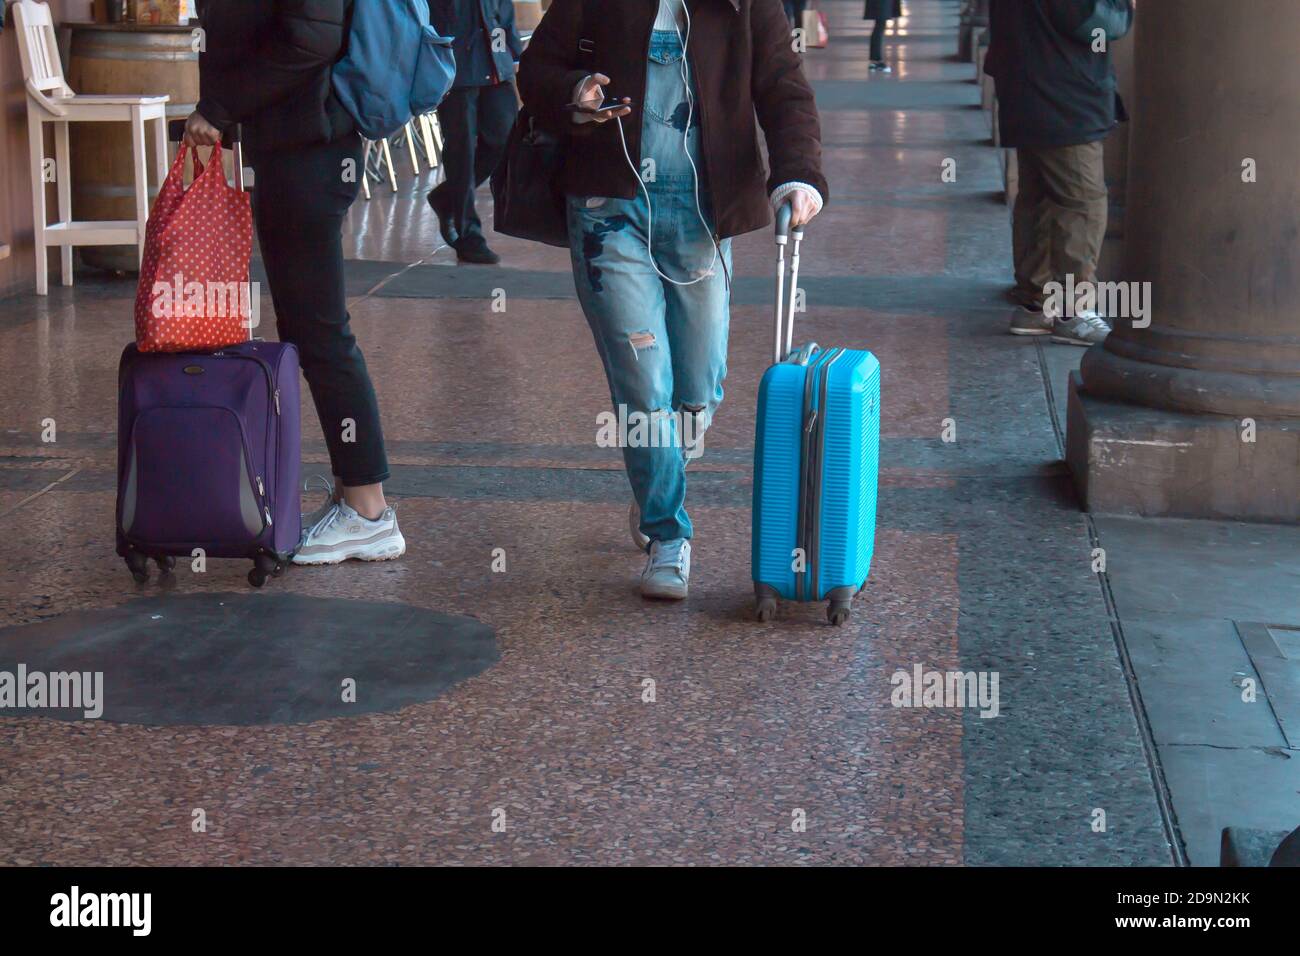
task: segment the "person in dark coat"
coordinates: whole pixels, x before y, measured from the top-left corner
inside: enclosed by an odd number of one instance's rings
[[[453,37],[457,71],[453,86],[437,111],[444,135],[445,181],[429,193],[428,200],[437,215],[444,240],[456,250],[459,261],[486,264],[499,263],[499,256],[488,247],[475,206],[475,189],[488,179],[501,161],[518,106],[514,85],[515,63],[524,49],[516,28],[512,0],[432,0],[430,21],[440,34]]]
[[[293,561],[300,564],[337,563],[350,558],[373,560],[399,557],[406,544],[382,489],[389,472],[377,399],[363,355],[350,328],[343,274],[342,225],[360,187],[363,142],[351,117],[332,91],[332,68],[347,49],[354,0],[201,0],[198,10],[206,41],[200,60],[200,98],[186,125],[186,142],[192,146],[213,146],[233,124],[242,124],[247,153],[256,175],[252,205],[261,253],[274,306],[279,340],[296,344],[323,430],[336,482],[322,508],[304,521],[304,532]]]
[[[901,0],[865,0],[863,19],[874,21],[870,44],[870,72],[892,73],[892,68],[885,62],[883,48],[885,33],[888,21],[902,16]]]
[[[1054,341],[1088,346],[1103,341],[1111,329],[1094,309],[1075,310],[1073,302],[1064,303],[1064,314],[1043,316],[1049,284],[1083,289],[1093,284],[1107,225],[1108,193],[1105,179],[1103,141],[1123,117],[1111,55],[1111,43],[1129,32],[1134,14],[1132,0],[990,0],[991,39],[984,70],[996,81],[1001,145],[1018,150],[1019,188],[1013,215],[1013,240],[1016,280],[1013,296],[1024,308],[1009,330],[1016,335],[1051,335]]]

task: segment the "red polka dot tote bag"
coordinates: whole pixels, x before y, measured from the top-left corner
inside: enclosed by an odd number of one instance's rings
[[[184,162],[190,147],[182,143],[149,217],[135,308],[136,345],[141,352],[174,352],[211,350],[250,339],[255,290],[251,287],[249,273],[252,242],[252,218],[249,195],[227,183],[221,159],[222,149],[217,145],[205,167],[194,153],[195,178],[187,190],[184,185]]]

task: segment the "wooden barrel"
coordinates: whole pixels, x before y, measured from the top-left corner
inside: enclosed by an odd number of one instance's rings
[[[71,43],[67,76],[69,84],[76,93],[169,94],[168,119],[183,118],[191,113],[199,95],[198,53],[192,48],[194,26],[77,23],[71,25]],[[73,182],[73,217],[80,220],[135,220],[133,156],[128,123],[73,123],[70,128],[70,145]],[[138,268],[135,246],[106,247],[80,247],[82,262],[100,268],[134,272]],[[153,122],[147,130],[151,201],[159,189],[153,173]]]

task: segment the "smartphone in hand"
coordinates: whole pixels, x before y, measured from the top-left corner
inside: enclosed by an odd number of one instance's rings
[[[632,105],[631,100],[626,98],[622,100],[616,99],[603,103],[598,107],[591,107],[573,103],[566,104],[564,108],[566,112],[577,113],[587,115],[600,115]]]

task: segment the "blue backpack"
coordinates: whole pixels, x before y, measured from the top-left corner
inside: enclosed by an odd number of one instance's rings
[[[451,38],[441,37],[430,24],[430,12],[427,0],[355,0],[347,53],[333,68],[332,83],[336,96],[355,121],[362,136],[372,140],[384,139],[401,129],[412,118],[435,109],[452,85],[456,70]]]

